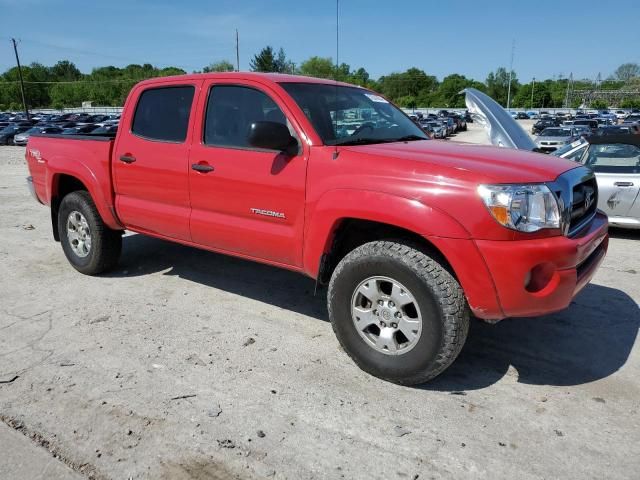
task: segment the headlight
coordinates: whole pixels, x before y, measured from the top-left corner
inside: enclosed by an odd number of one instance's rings
[[[508,228],[524,232],[535,232],[544,228],[560,228],[560,217],[558,201],[555,196],[545,184],[532,184],[530,185],[481,185],[477,188],[479,194],[489,211],[498,223]]]

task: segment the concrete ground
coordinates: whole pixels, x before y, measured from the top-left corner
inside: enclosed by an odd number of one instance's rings
[[[47,478],[72,478],[69,468],[88,478],[107,479],[334,479],[422,479],[439,478],[518,479],[637,479],[640,465],[640,349],[636,343],[640,318],[640,233],[614,231],[606,260],[593,281],[566,311],[540,318],[508,320],[495,325],[473,322],[468,342],[454,365],[435,381],[417,388],[395,386],[362,373],[340,349],[327,320],[324,292],[313,297],[314,282],[293,273],[137,235],[127,235],[119,269],[105,276],[85,277],[71,268],[51,236],[48,209],[32,201],[25,187],[24,148],[0,146],[0,418],[7,427],[0,425],[0,479],[30,479],[55,463],[60,472]],[[485,137],[473,127],[457,139],[479,141]]]

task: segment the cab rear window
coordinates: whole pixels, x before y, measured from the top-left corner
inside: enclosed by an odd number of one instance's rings
[[[172,87],[154,88],[146,90],[140,95],[135,112],[132,127],[132,133],[143,138],[158,141],[180,143],[185,141],[187,133],[190,113],[195,89],[191,86],[176,86]]]

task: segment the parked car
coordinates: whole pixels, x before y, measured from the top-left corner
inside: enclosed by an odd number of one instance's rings
[[[441,117],[440,120],[445,126],[447,131],[447,136],[453,135],[456,131],[456,125],[454,121],[451,117]]]
[[[540,119],[533,125],[531,130],[532,134],[537,135],[541,133],[545,129],[551,127],[555,127],[559,125],[556,119],[549,118],[545,119]]]
[[[589,136],[592,135],[592,131],[590,127],[586,125],[577,125],[573,124],[572,127],[577,133],[578,136],[583,137]]]
[[[111,136],[115,136],[115,133],[116,135],[118,129],[118,125],[107,125],[103,126],[100,126],[89,133],[90,135]]]
[[[0,145],[13,145],[15,135],[22,133],[30,129],[32,125],[23,125],[11,124],[6,127],[0,131]]]
[[[580,159],[588,147],[588,140],[581,136],[580,138],[571,143],[559,148],[551,153],[551,155],[576,161]]]
[[[586,126],[591,129],[592,134],[596,134],[595,133],[599,126],[599,124],[596,120],[592,119],[576,119],[578,120],[574,120],[574,126]]]
[[[79,135],[88,134],[97,129],[98,127],[97,125],[93,125],[89,124],[91,125],[86,125],[70,127],[63,129],[62,134],[65,135]]]
[[[26,145],[30,135],[37,133],[56,134],[62,133],[62,129],[56,126],[35,126],[21,133],[15,135],[14,140],[14,144],[17,145],[22,146]]]
[[[640,114],[633,114],[633,113],[629,115],[623,120],[622,125],[636,124],[640,124]]]
[[[536,140],[536,146],[538,150],[547,153],[554,151],[560,147],[572,142],[580,136],[575,128],[567,127],[548,127],[542,131]]]
[[[446,132],[446,126],[441,122],[429,120],[425,122],[427,129],[432,133],[432,137],[438,139],[445,139],[447,135]]]
[[[598,207],[608,215],[610,225],[618,227],[640,229],[640,135],[628,134],[626,135],[597,136],[590,139],[588,148],[579,161],[590,168],[595,172],[598,185]]]
[[[640,126],[636,124],[624,124],[622,125],[605,125],[601,126],[596,130],[595,134],[600,136],[607,135],[632,134],[640,134]]]
[[[145,80],[131,89],[116,138],[32,135],[26,150],[32,195],[39,201],[52,207],[51,225],[71,266],[85,274],[98,274],[117,266],[125,229],[294,270],[327,285],[329,319],[343,348],[363,370],[387,380],[407,385],[427,382],[445,370],[461,351],[468,332],[470,314],[489,320],[540,315],[566,308],[596,272],[608,249],[607,218],[593,206],[572,200],[597,195],[595,178],[589,169],[566,160],[520,151],[433,141],[401,111],[370,90],[332,81],[280,74],[212,73]],[[330,119],[365,104],[373,112],[369,120],[354,119],[355,129],[338,137]],[[467,88],[479,99],[483,92]],[[520,129],[521,140],[532,143]]]
[[[616,117],[619,121],[624,119],[627,115],[628,113],[622,110],[617,110],[615,113]]]
[[[530,116],[525,112],[517,112],[516,116],[515,118],[519,120],[526,120],[530,119]]]

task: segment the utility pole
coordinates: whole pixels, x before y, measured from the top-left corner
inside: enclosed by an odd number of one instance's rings
[[[534,97],[535,81],[535,77],[533,77],[532,83],[531,100],[531,109],[533,109],[534,101]]]
[[[23,106],[27,119],[30,120],[30,115],[27,106],[25,94],[23,78],[22,73],[21,66],[17,49],[16,41],[13,37],[11,40],[12,41],[15,55],[18,69],[20,83],[21,89],[21,94]]]
[[[510,64],[509,75],[508,92],[507,105],[507,109],[508,111],[510,107],[511,93],[511,88],[512,78],[513,66],[515,47],[515,38],[512,43],[511,59]]]
[[[564,108],[568,108],[570,107],[569,102],[570,101],[573,84],[573,75],[571,72],[567,85],[566,93],[565,95]]]
[[[240,71],[239,56],[239,40],[238,29],[236,29],[236,63],[238,73]]]

